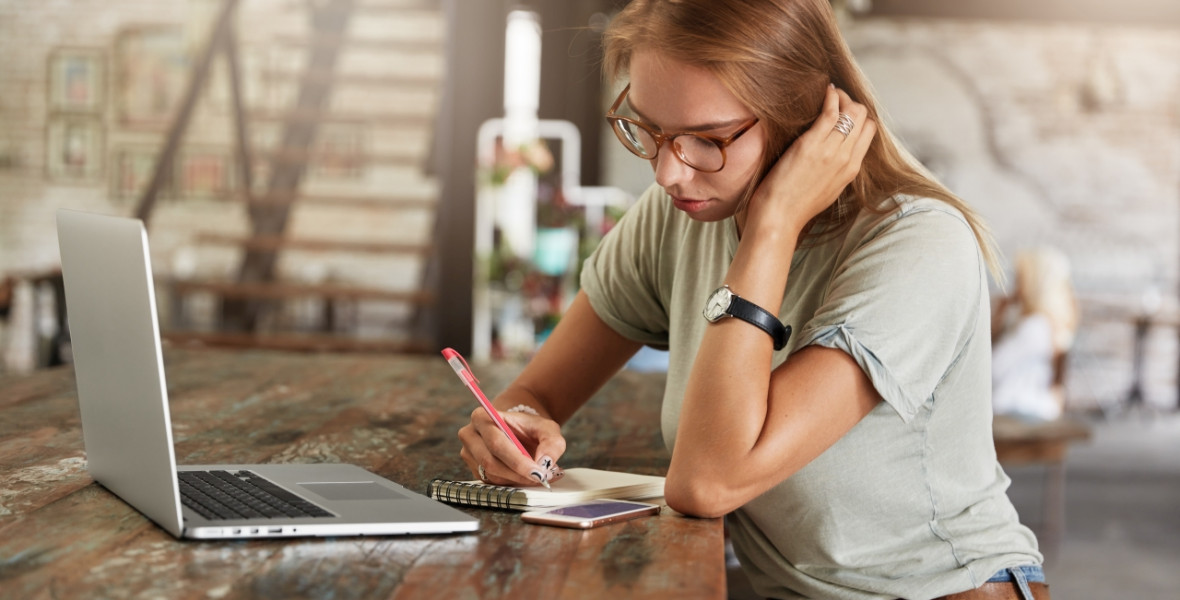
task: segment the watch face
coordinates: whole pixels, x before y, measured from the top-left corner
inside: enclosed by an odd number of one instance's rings
[[[732,291],[725,287],[721,287],[714,292],[709,298],[703,311],[704,317],[710,321],[716,321],[726,315],[732,300]]]

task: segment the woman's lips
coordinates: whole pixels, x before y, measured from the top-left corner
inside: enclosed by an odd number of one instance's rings
[[[705,209],[708,204],[708,200],[699,200],[684,198],[673,196],[672,199],[675,207],[678,209],[687,213],[694,213]]]

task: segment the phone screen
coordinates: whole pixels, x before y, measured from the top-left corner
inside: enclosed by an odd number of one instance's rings
[[[629,502],[615,501],[605,501],[600,503],[572,505],[547,511],[548,514],[595,519],[621,512],[645,507],[644,505]]]
[[[579,504],[523,513],[522,520],[532,523],[584,529],[659,513],[660,505],[614,500],[599,500]]]

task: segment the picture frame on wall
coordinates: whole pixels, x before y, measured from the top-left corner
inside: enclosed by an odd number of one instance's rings
[[[49,179],[57,181],[86,181],[101,178],[104,153],[103,139],[104,129],[100,119],[92,115],[58,114],[51,116],[47,128],[47,144],[46,169]]]
[[[215,200],[227,198],[231,191],[231,172],[233,164],[228,150],[216,148],[190,148],[182,151],[175,165],[175,179],[178,195],[184,200]]]
[[[51,112],[75,112],[99,114],[104,108],[106,60],[104,50],[97,48],[69,47],[60,47],[51,51],[48,60],[48,104]]]
[[[123,201],[135,201],[143,194],[150,182],[155,171],[158,150],[155,146],[141,145],[130,145],[118,148],[113,154],[111,172],[111,194],[113,198]],[[171,195],[172,187],[171,171],[169,170],[159,194],[159,198],[167,198]]]
[[[121,125],[134,129],[163,129],[170,123],[184,93],[189,69],[188,48],[182,27],[161,25],[131,28],[119,32],[115,45],[116,97],[117,119]]]

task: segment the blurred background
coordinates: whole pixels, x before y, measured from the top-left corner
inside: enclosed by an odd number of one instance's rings
[[[0,324],[0,374],[16,374],[70,362],[54,217],[59,207],[144,218],[150,234],[162,331],[169,344],[339,352],[432,352],[449,345],[484,360],[526,358],[551,328],[576,290],[579,262],[651,181],[650,169],[615,142],[602,117],[619,88],[599,76],[600,34],[623,0],[0,0]],[[998,306],[1014,289],[1016,256],[1048,248],[1061,260],[1077,311],[1070,337],[1057,348],[1054,377],[1063,415],[1085,426],[1069,455],[1063,544],[1050,563],[1058,597],[1097,598],[1134,588],[1121,597],[1174,597],[1180,540],[1180,393],[1180,4],[1171,0],[1073,0],[940,2],[936,0],[832,0],[848,42],[879,95],[889,125],[924,164],[986,217],[1006,258],[1010,288],[992,290]],[[1027,521],[1044,522],[1043,465],[1013,465],[1013,498]],[[639,356],[632,367],[659,370],[661,355]]]

